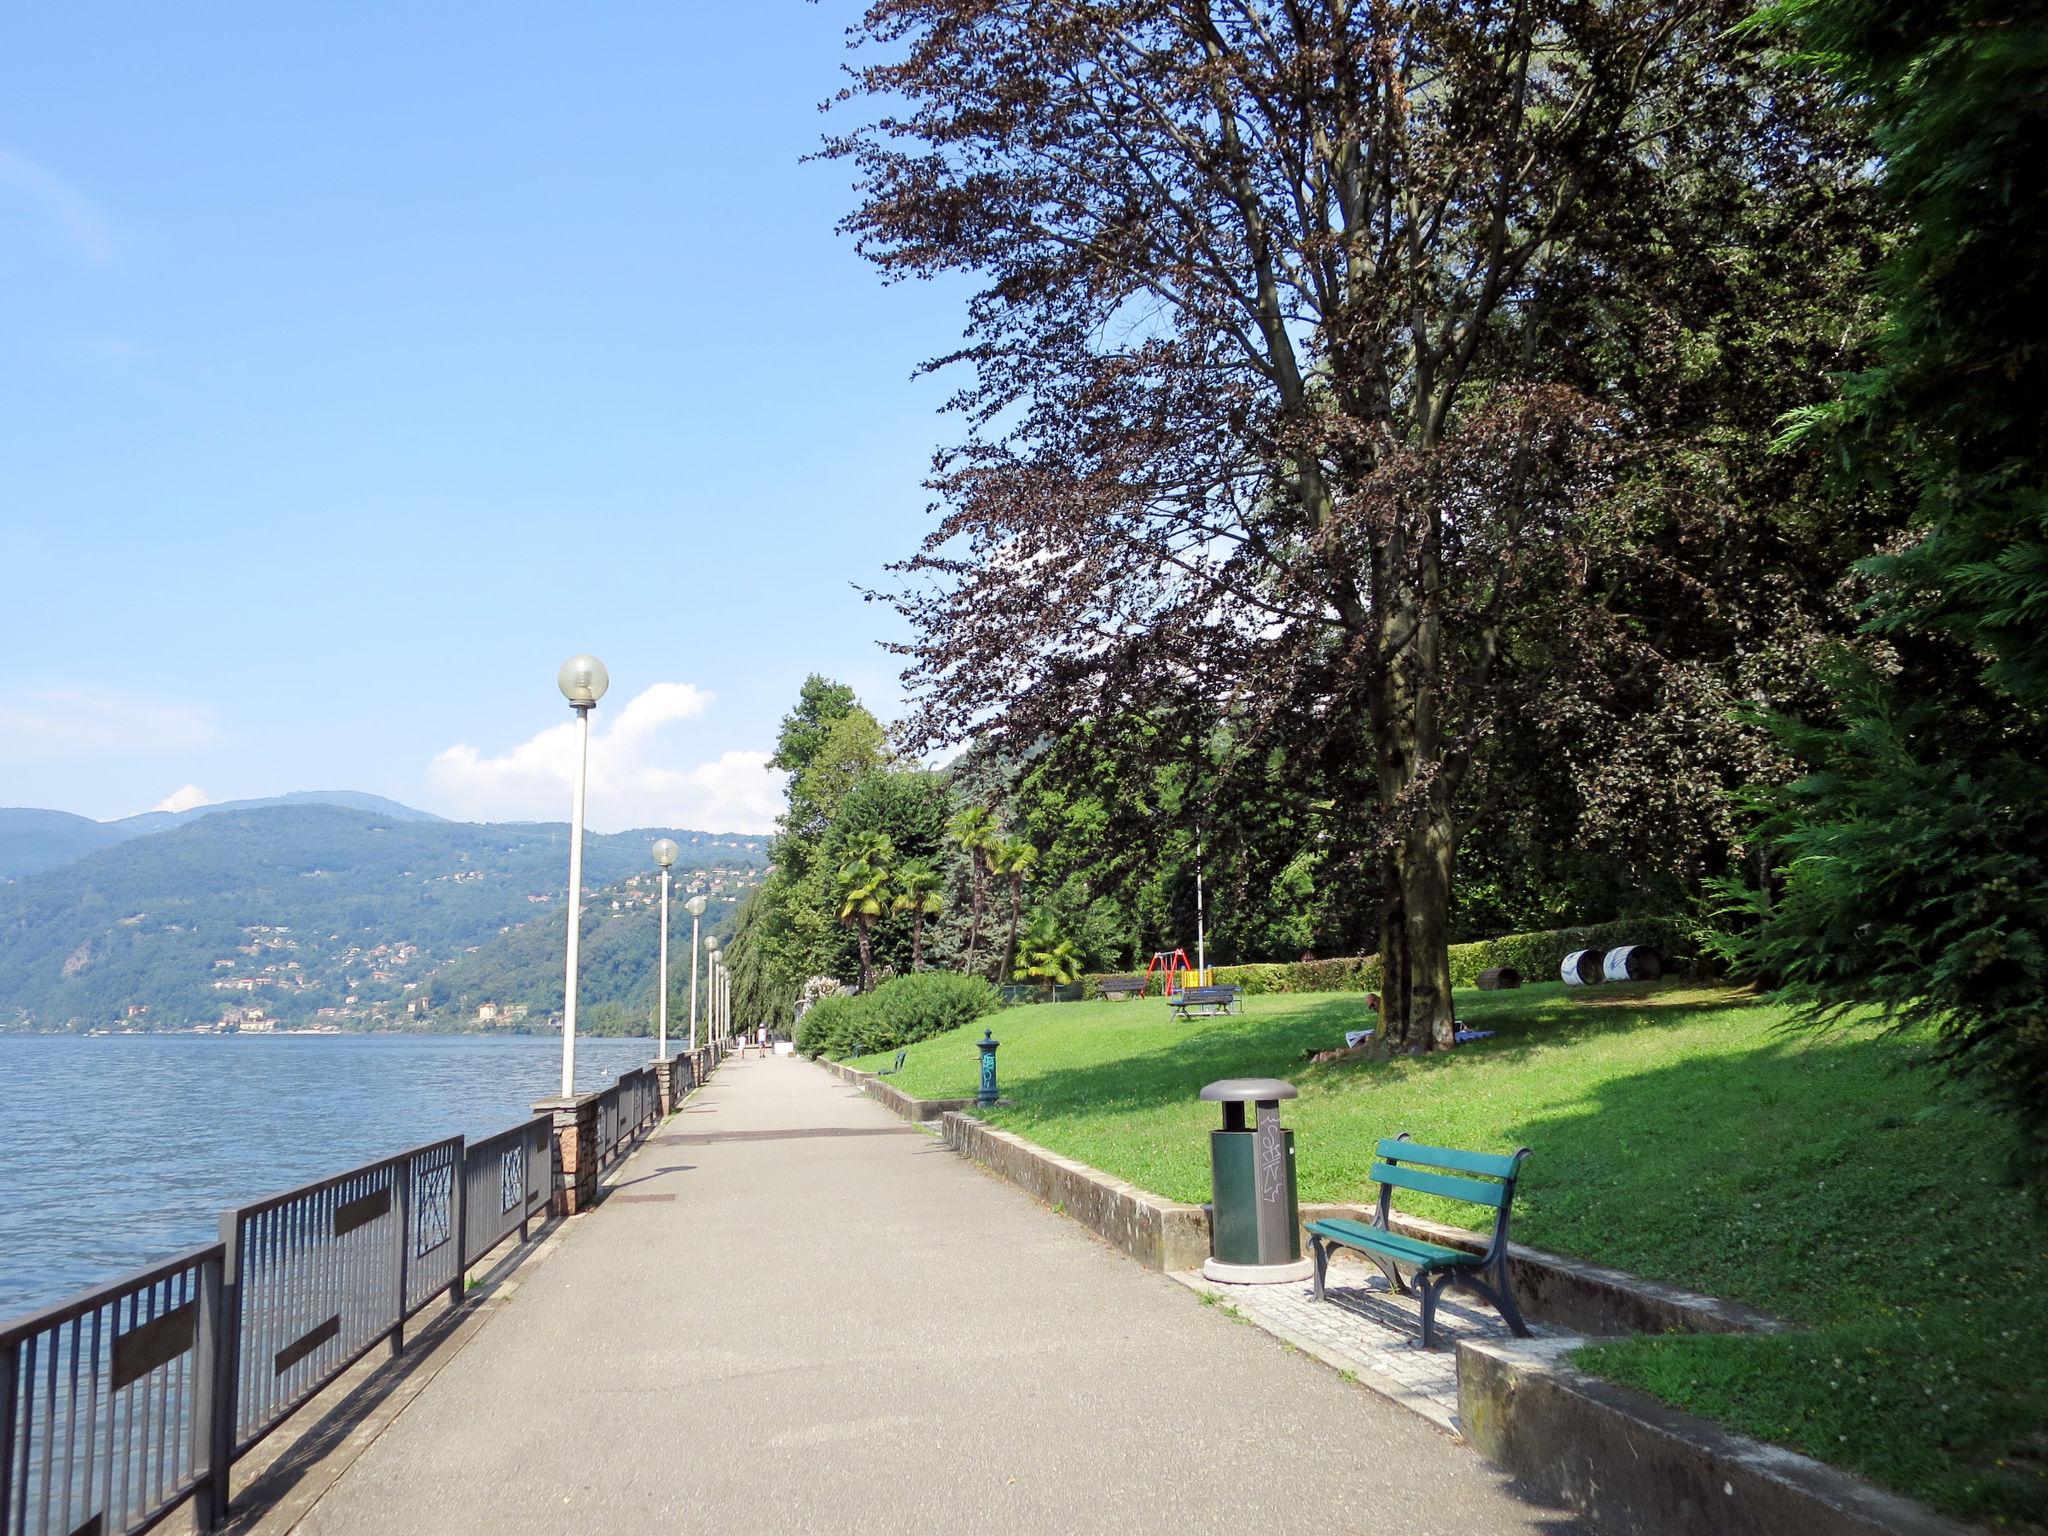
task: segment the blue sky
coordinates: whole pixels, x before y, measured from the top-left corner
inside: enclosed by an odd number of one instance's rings
[[[852,590],[922,536],[929,453],[954,427],[937,413],[948,382],[910,375],[958,336],[963,292],[929,285],[884,286],[833,227],[851,202],[846,166],[798,163],[823,132],[852,6],[764,0],[746,5],[15,6],[0,16],[0,630],[11,675],[0,699],[0,801],[112,817],[163,803],[317,788],[364,788],[462,818],[565,816],[559,661],[592,649],[614,677],[593,744],[592,825],[607,829],[659,821],[751,831],[773,814],[774,786],[759,761],[806,671],[851,681],[885,715],[897,706],[896,664],[874,644],[895,622]]]

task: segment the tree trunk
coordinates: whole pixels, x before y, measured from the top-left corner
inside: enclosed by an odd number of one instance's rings
[[[1013,876],[1011,882],[1011,916],[1006,963],[1003,968],[1003,974],[998,980],[1014,979],[1021,900],[1021,877]]]
[[[1425,533],[1416,583],[1387,582],[1398,600],[1379,609],[1384,662],[1373,691],[1372,722],[1379,803],[1390,843],[1381,857],[1380,953],[1383,967],[1380,1044],[1388,1050],[1418,1052],[1453,1046],[1455,1029],[1448,951],[1449,911],[1456,840],[1453,801],[1458,773],[1445,759],[1440,694],[1441,631],[1432,589],[1432,539]],[[1400,572],[1405,552],[1398,537],[1386,552],[1392,572]]]
[[[973,855],[973,875],[970,925],[964,967],[967,974],[974,974],[980,925],[983,913],[985,896],[985,871],[980,854],[977,850]]]
[[[921,910],[913,910],[913,943],[912,960],[913,972],[922,971],[921,948],[922,929],[924,921],[924,916]]]
[[[1384,895],[1380,931],[1380,954],[1383,966],[1380,1040],[1390,1050],[1417,1052],[1452,1046],[1455,1027],[1448,945],[1448,915],[1454,848],[1449,818],[1430,816],[1412,831],[1383,862]]]
[[[858,939],[861,967],[861,989],[863,993],[872,991],[872,974],[870,920],[862,915],[857,924]]]

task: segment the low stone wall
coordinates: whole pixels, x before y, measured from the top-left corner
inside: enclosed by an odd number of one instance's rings
[[[1771,1333],[1787,1331],[1788,1323],[1754,1308],[1510,1242],[1510,1268],[1516,1296],[1526,1315],[1585,1335],[1620,1336],[1642,1333]],[[1390,1219],[1394,1232],[1467,1252],[1483,1252],[1487,1239],[1478,1233],[1395,1211]],[[1303,1205],[1303,1223],[1335,1217],[1366,1221],[1377,1209],[1368,1205]]]
[[[1465,1437],[1488,1459],[1525,1483],[1560,1499],[1602,1530],[1706,1533],[1731,1536],[1966,1536],[1970,1529],[1810,1458],[1742,1436],[1571,1368],[1561,1358],[1575,1340],[1493,1342],[1463,1340],[1457,1356],[1459,1423]]]
[[[873,1073],[854,1068],[845,1064],[820,1058],[820,1064],[844,1080],[857,1086],[901,1118],[920,1124],[937,1120],[946,1113],[971,1107],[976,1101],[970,1098],[927,1100],[914,1097],[886,1082]]]
[[[1149,1268],[1164,1271],[1197,1268],[1209,1254],[1209,1222],[1204,1207],[1173,1202],[1072,1159],[1059,1156],[1019,1136],[994,1128],[966,1113],[950,1111],[941,1116],[942,1135],[948,1145],[1084,1225]]]

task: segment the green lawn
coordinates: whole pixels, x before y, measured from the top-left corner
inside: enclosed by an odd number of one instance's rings
[[[1219,1112],[1195,1098],[1201,1084],[1223,1076],[1285,1076],[1303,1091],[1290,1107],[1304,1201],[1364,1200],[1373,1140],[1405,1129],[1420,1140],[1484,1149],[1534,1148],[1515,1207],[1519,1240],[1757,1305],[1807,1326],[1794,1336],[1744,1338],[1664,1337],[1619,1341],[1582,1352],[1581,1363],[1682,1406],[1854,1469],[1955,1513],[2048,1527],[2048,1223],[1999,1178],[2009,1139],[2001,1120],[1918,1066],[1919,1043],[1856,1028],[1819,1038],[1784,1031],[1781,1010],[1740,993],[1674,984],[1571,995],[1553,984],[1459,998],[1461,1019],[1498,1036],[1431,1059],[1308,1066],[1302,1056],[1373,1022],[1358,993],[1248,998],[1239,1017],[1176,1024],[1158,1000],[1013,1008],[995,1017],[1003,1093],[1018,1102],[989,1116],[996,1123],[1173,1199],[1207,1199],[1206,1137]],[[915,1045],[895,1083],[921,1098],[973,1094],[980,1027]],[[1477,1226],[1475,1209],[1404,1196],[1403,1209]]]

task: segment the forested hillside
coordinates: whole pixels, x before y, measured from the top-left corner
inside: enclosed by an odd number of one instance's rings
[[[220,812],[164,834],[134,839],[0,888],[0,1028],[181,1027],[216,1021],[232,1008],[257,1008],[286,1024],[321,1020],[356,1028],[404,1019],[435,967],[554,918],[557,947],[566,885],[568,828],[560,824],[472,824],[410,820],[319,804]],[[588,838],[585,888],[618,887],[636,874],[652,890],[651,840],[665,833],[681,844],[678,883],[736,892],[766,866],[766,840],[672,829],[649,829]],[[426,1023],[453,1025],[453,1015],[427,1010]],[[559,974],[552,1003],[533,992],[536,1007],[559,1006]]]

